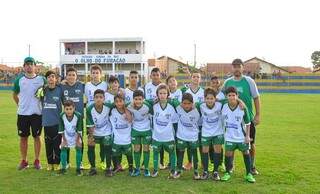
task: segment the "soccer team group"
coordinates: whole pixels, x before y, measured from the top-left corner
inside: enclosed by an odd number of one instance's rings
[[[76,157],[76,174],[80,177],[83,173],[82,161],[84,144],[83,137],[87,135],[87,155],[90,166],[88,176],[97,175],[95,145],[99,144],[100,167],[105,170],[105,176],[112,177],[118,172],[124,170],[122,163],[122,156],[126,156],[128,167],[129,175],[135,177],[142,174],[146,177],[158,177],[159,170],[169,168],[169,178],[178,179],[185,170],[194,169],[193,180],[205,180],[211,178],[217,181],[227,181],[231,178],[234,167],[234,150],[242,151],[245,167],[245,180],[251,183],[255,182],[254,175],[258,174],[255,164],[255,127],[260,121],[260,102],[258,90],[254,80],[242,74],[244,63],[239,59],[235,59],[232,64],[233,76],[224,81],[222,88],[217,77],[212,77],[210,87],[204,88],[200,86],[202,75],[198,72],[190,72],[190,83],[178,89],[176,77],[168,76],[165,83],[161,83],[161,77],[159,68],[153,68],[150,75],[151,81],[142,87],[139,86],[139,76],[137,71],[131,71],[129,75],[129,85],[126,89],[120,88],[118,77],[110,76],[107,83],[102,80],[102,68],[98,65],[92,65],[90,69],[90,77],[91,81],[84,84],[77,80],[77,70],[71,67],[66,70],[66,78],[60,82],[54,70],[46,72],[45,77],[35,74],[35,61],[31,56],[24,59],[24,73],[15,80],[13,90],[13,97],[18,106],[18,114],[17,125],[20,142],[21,161],[18,167],[19,171],[30,167],[27,160],[28,138],[30,131],[34,139],[35,155],[34,168],[40,169],[41,132],[43,126],[44,132],[46,153],[48,165],[47,170],[58,170],[57,174],[65,174],[70,166],[69,158],[71,148],[75,148]],[[149,167],[150,152],[153,152],[153,168],[152,173]],[[164,165],[164,157],[166,151],[169,156],[169,163]],[[221,179],[219,175],[219,169],[223,168],[225,172]],[[184,153],[186,152],[187,163],[183,166]],[[203,167],[200,174],[198,165]],[[254,115],[252,101],[256,110]],[[86,127],[82,126],[85,118]],[[198,157],[198,150],[200,154],[200,161]]]

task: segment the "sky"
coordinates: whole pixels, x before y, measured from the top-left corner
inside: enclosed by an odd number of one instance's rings
[[[199,0],[195,1],[163,0],[115,0],[93,0],[87,1],[77,0],[60,1],[30,0],[26,1],[10,0],[1,0],[0,5],[0,27],[1,31],[0,42],[0,63],[4,63],[10,66],[21,66],[24,57],[28,55],[28,47],[30,43],[31,55],[37,60],[52,64],[57,66],[59,59],[59,39],[76,38],[144,37],[146,43],[146,57],[151,58],[165,55],[193,63],[194,43],[197,48],[197,65],[204,64],[208,62],[230,62],[235,58],[246,60],[253,57],[258,57],[280,66],[289,66],[296,65],[308,67],[312,66],[310,57],[313,51],[320,50],[320,32],[319,13],[320,1],[314,0],[289,1],[281,0]]]

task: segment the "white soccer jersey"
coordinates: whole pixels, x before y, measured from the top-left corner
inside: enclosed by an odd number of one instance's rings
[[[179,106],[176,108],[179,119],[178,123],[177,136],[180,139],[186,141],[196,141],[198,140],[199,126],[198,126],[200,118],[200,115],[197,109],[192,109],[191,111],[187,112],[180,106]]]
[[[96,136],[100,136],[98,137],[110,135],[112,134],[112,127],[109,118],[110,111],[111,109],[111,105],[109,104],[104,104],[101,112],[98,112],[95,107],[93,103],[92,105],[89,106],[86,111],[87,116],[87,120],[86,121],[87,127],[94,127],[94,130],[93,135]]]
[[[216,95],[216,99],[220,100],[224,100],[226,98],[223,92],[222,91],[218,91],[220,92]]]
[[[105,92],[105,102],[108,103],[113,103],[114,101],[114,95],[108,92]]]
[[[186,90],[185,94],[186,93],[190,93],[193,97],[194,104],[195,103],[200,102],[200,103],[204,102],[204,89],[201,87],[199,87],[197,91],[193,92],[195,91],[192,91],[190,87]]]
[[[151,82],[148,82],[144,87],[144,92],[146,101],[147,100],[153,100],[153,101],[157,98],[156,91],[158,87],[161,84],[155,85]]]
[[[153,131],[152,138],[157,141],[164,142],[173,141],[174,139],[174,132],[173,123],[177,123],[178,121],[178,116],[176,112],[174,107],[170,104],[168,102],[165,108],[161,108],[160,103],[156,103],[153,107],[153,113],[154,111],[153,118]]]
[[[170,96],[168,96],[172,99],[175,99],[179,101],[180,103],[182,100],[182,95],[183,95],[181,90],[179,89],[176,90],[176,91],[172,93],[170,91]]]
[[[81,113],[75,112],[73,118],[70,120],[69,121],[65,113],[62,113],[60,117],[59,132],[60,134],[64,134],[65,137],[67,141],[67,147],[72,148],[76,146],[76,143],[77,133],[81,135],[82,133],[82,118],[80,114]],[[63,141],[63,138],[62,139]]]
[[[138,109],[136,109],[134,108],[132,103],[128,106],[128,110],[132,113],[133,117],[133,119],[132,128],[138,131],[144,132],[145,131],[151,130],[151,126],[150,115],[152,107],[151,105],[146,102],[144,102],[144,104]]]
[[[129,88],[126,88],[125,91],[125,102],[128,103],[133,102],[133,95],[134,91]],[[141,90],[143,93],[143,88],[139,87],[138,86],[137,90]]]
[[[245,125],[249,125],[250,121],[248,117],[247,109],[241,110],[239,106],[238,106],[233,110],[230,108],[228,104],[224,104],[222,110],[222,117],[224,122],[225,132],[225,141],[227,141],[241,143],[245,141],[245,133],[246,135],[245,129]]]
[[[199,105],[197,104],[198,108],[199,107],[201,115],[202,131],[202,136],[205,137],[211,137],[215,136],[222,135],[224,134],[224,130],[223,130],[221,113],[222,105],[220,102],[215,102],[215,103],[214,107],[210,108],[204,103],[202,103]]]
[[[94,103],[94,92],[98,89],[102,89],[100,90],[106,91],[107,89],[107,83],[104,81],[101,82],[96,85],[91,82],[87,82],[85,85],[85,95],[87,99],[87,107],[90,107],[88,106]]]
[[[125,117],[124,113],[120,113],[116,108],[113,108],[111,111],[110,121],[111,121],[113,133],[114,143],[120,145],[126,145],[131,144],[131,125],[125,118]]]
[[[34,114],[41,115],[41,109],[42,109],[41,105],[40,100],[35,97],[35,94],[38,88],[42,87],[45,83],[45,78],[41,76],[36,76],[33,78],[29,78],[23,75],[18,77],[17,77],[15,81],[14,82],[13,90],[17,95],[18,93],[19,100],[17,113],[20,115],[30,115]]]

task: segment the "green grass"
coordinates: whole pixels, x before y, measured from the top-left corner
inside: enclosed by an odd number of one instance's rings
[[[67,175],[58,177],[53,173],[45,170],[37,171],[31,168],[20,172],[16,170],[19,159],[19,141],[16,128],[16,108],[11,97],[11,93],[1,91],[0,97],[0,193],[74,193],[78,192],[83,193],[163,193],[276,193],[320,193],[320,156],[319,152],[320,146],[320,136],[319,117],[320,107],[318,103],[320,96],[316,95],[262,94],[262,123],[258,126],[257,139],[257,166],[261,174],[256,177],[256,184],[249,184],[243,181],[244,166],[241,155],[237,152],[236,165],[236,171],[231,180],[227,183],[208,181],[193,181],[191,172],[184,173],[180,180],[170,180],[166,178],[168,171],[160,171],[160,177],[155,179],[140,177],[134,178],[127,176],[127,172],[118,174],[111,178],[105,178],[100,170],[98,176],[92,177],[76,177],[72,168]],[[33,162],[33,143],[30,137],[29,156],[29,161]],[[41,160],[44,168],[46,164],[44,146],[42,146]],[[86,153],[83,159],[87,162]]]

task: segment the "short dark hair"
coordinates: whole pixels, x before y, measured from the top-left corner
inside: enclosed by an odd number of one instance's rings
[[[71,107],[69,106],[75,107],[75,103],[71,100],[66,100],[64,103],[64,107]]]
[[[69,67],[66,71],[66,75],[70,72],[75,72],[77,75],[77,70],[73,67]]]
[[[175,76],[171,75],[170,75],[166,78],[166,84],[168,84],[169,80],[172,78],[176,79],[175,78]]]
[[[232,86],[230,87],[228,87],[225,92],[227,96],[229,93],[234,93],[238,95],[238,92],[236,88]]]
[[[139,73],[135,70],[131,70],[129,74],[129,75],[132,74],[137,74]]]
[[[94,96],[96,96],[98,94],[103,94],[101,95],[105,96],[105,92],[103,90],[99,89],[98,89],[94,91]]]
[[[204,96],[206,97],[210,94],[214,96],[216,98],[217,93],[216,92],[213,88],[209,87],[207,88],[206,88],[204,92]]]
[[[193,96],[189,93],[184,93],[182,97],[182,102],[186,100],[192,103],[193,103]]]
[[[100,72],[101,73],[102,73],[102,69],[101,66],[97,65],[92,65],[90,69],[90,72],[92,72],[92,70],[99,70]]]
[[[124,100],[124,96],[120,94],[118,94],[114,96],[114,100],[115,102],[117,98],[118,99]]]
[[[167,85],[163,84],[160,84],[157,89],[156,92],[157,97],[159,92],[159,91],[163,89],[167,90],[168,95],[167,98],[169,97],[170,93],[170,91]]]
[[[218,80],[219,79],[218,76],[212,76],[211,78],[211,82],[213,80]]]
[[[108,83],[112,83],[116,82],[120,83],[118,78],[115,76],[110,76],[108,80]]]
[[[151,74],[154,73],[155,73],[159,72],[160,74],[160,69],[157,67],[156,67],[151,70]]]
[[[238,59],[234,59],[232,62],[232,65],[244,65],[243,61],[241,59],[237,58]]]
[[[54,74],[56,78],[57,76],[56,72],[52,70],[48,70],[45,75],[45,78],[47,78],[51,75]]]
[[[133,98],[141,96],[144,97],[144,93],[140,90],[135,90],[133,93]]]

